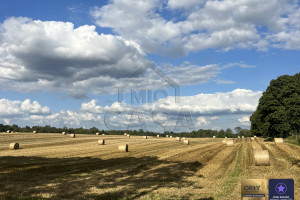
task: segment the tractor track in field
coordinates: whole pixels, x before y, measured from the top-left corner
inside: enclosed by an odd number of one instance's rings
[[[266,144],[268,145],[263,144],[261,145],[265,147],[264,148],[268,149],[273,158],[275,158],[275,160],[283,162],[283,161],[289,165],[292,165],[289,167],[298,167],[296,168],[300,169],[300,162],[299,158],[296,158],[287,152],[284,148],[282,144],[278,145],[272,144]]]

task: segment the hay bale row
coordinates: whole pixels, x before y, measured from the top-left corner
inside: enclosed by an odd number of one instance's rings
[[[254,153],[254,157],[255,165],[258,166],[269,166],[270,164],[270,159],[268,150],[255,150]]]
[[[19,144],[17,143],[12,143],[9,145],[9,149],[13,150],[18,149],[19,149]]]

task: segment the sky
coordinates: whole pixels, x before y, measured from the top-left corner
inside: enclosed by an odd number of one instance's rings
[[[146,131],[191,131],[201,129],[212,129],[217,130],[237,127],[250,128],[250,116],[256,109],[259,99],[271,80],[285,74],[292,75],[299,72],[300,40],[300,8],[298,0],[274,0],[267,3],[263,0],[225,0],[221,1],[211,0],[113,0],[107,1],[83,0],[22,0],[0,0],[0,123],[21,126],[49,125],[59,127],[81,127],[88,128],[95,127],[106,130],[142,129]]]

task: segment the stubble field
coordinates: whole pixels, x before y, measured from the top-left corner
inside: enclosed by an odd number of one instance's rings
[[[237,200],[241,198],[241,180],[248,179],[293,178],[295,182],[295,199],[300,199],[300,147],[290,144],[275,145],[271,142],[264,142],[259,137],[253,142],[249,138],[241,139],[235,139],[235,147],[228,147],[222,144],[222,139],[204,138],[190,138],[191,145],[185,145],[174,138],[150,137],[144,140],[142,136],[116,136],[76,135],[76,138],[72,138],[67,135],[55,134],[11,133],[0,133],[0,199],[133,199],[188,199],[211,200],[215,199],[226,200]],[[254,166],[253,152],[256,149],[269,150],[271,166]],[[117,147],[122,144],[129,144],[129,152],[119,152]],[[19,150],[9,150],[8,145],[13,142],[17,142],[21,145]],[[106,144],[101,146],[97,144],[97,139],[104,139]]]

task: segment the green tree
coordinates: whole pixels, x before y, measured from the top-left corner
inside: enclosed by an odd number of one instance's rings
[[[278,137],[287,137],[291,131],[299,131],[300,127],[300,72],[292,76],[287,75],[281,76],[276,79],[271,81],[270,84],[260,99],[257,109],[250,118],[251,124],[251,130],[252,134],[259,136]]]

